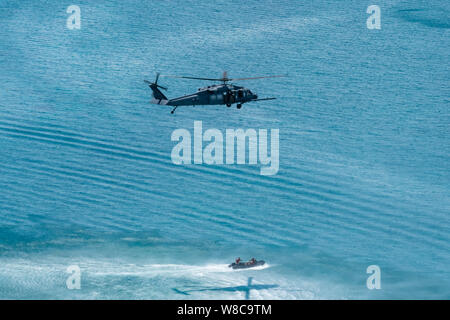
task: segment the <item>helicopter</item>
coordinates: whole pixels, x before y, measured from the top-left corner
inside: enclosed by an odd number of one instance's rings
[[[150,102],[154,104],[172,106],[173,108],[171,112],[173,114],[178,107],[183,106],[210,105],[225,105],[230,108],[232,104],[236,104],[237,109],[241,109],[244,103],[259,101],[272,100],[277,99],[273,97],[265,98],[260,98],[254,93],[250,89],[230,83],[232,81],[252,80],[257,79],[267,78],[284,77],[284,75],[263,76],[246,78],[228,78],[226,70],[221,78],[209,78],[182,76],[166,75],[161,75],[158,71],[154,83],[144,79],[144,82],[148,84],[152,91],[153,98]],[[201,88],[195,93],[171,99],[169,99],[160,91],[168,89],[158,84],[159,76],[164,77],[220,82],[220,84],[214,84]]]

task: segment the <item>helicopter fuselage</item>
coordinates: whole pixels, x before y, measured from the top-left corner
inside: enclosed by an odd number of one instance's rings
[[[196,93],[175,98],[167,100],[161,99],[153,99],[152,103],[162,104],[172,106],[184,106],[207,105],[219,105],[223,104],[227,105],[231,105],[235,103],[242,104],[254,100],[258,98],[256,94],[252,93],[249,89],[231,84],[221,84],[217,85],[213,85],[201,88],[200,87]]]
[[[266,78],[283,77],[279,75],[273,76],[263,76],[247,78],[228,78],[227,74],[225,71],[221,79],[213,78],[205,78],[178,76],[164,75],[166,77],[212,81],[221,81],[221,84],[216,84],[201,88],[195,93],[171,99],[167,98],[159,89],[166,90],[168,89],[158,84],[160,73],[156,73],[156,78],[154,82],[144,80],[144,82],[148,84],[152,91],[153,98],[150,102],[155,104],[173,106],[172,115],[179,106],[213,105],[225,105],[229,107],[233,104],[237,104],[237,108],[240,109],[244,103],[255,101],[274,100],[274,97],[258,99],[257,95],[247,88],[235,85],[229,82],[235,80],[250,80]]]

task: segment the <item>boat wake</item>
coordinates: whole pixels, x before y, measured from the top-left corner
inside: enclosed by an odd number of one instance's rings
[[[111,268],[103,266],[101,270],[94,271],[96,275],[131,275],[142,276],[149,275],[147,276],[166,275],[171,274],[179,276],[196,275],[200,276],[211,275],[218,273],[224,273],[248,271],[258,271],[267,269],[272,266],[268,264],[247,269],[239,269],[233,270],[225,264],[190,265],[178,264],[151,264],[137,265],[133,264],[131,265],[125,265],[115,266]]]

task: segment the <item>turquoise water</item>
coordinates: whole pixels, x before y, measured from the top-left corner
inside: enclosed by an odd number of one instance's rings
[[[81,9],[81,30],[66,29],[68,3],[57,1],[0,1],[0,298],[81,299],[111,298],[134,299],[357,299],[450,298],[450,238],[449,49],[450,7],[447,1],[376,1],[381,9],[381,30],[367,30],[367,2],[301,1],[77,1]],[[195,120],[202,121],[204,128],[280,129],[280,170],[276,176],[260,176],[258,166],[178,166],[171,163],[172,131],[181,127],[192,131]],[[241,110],[219,106],[180,107],[173,116],[166,107],[148,104],[152,94],[142,79],[154,80],[155,72],[218,78],[225,69],[231,78],[282,73],[289,77],[241,83],[261,96],[276,96],[277,100],[244,105]],[[160,78],[169,98],[189,93],[206,83]],[[232,272],[226,267],[236,256],[261,258],[269,262],[263,269]],[[366,267],[377,264],[381,270],[381,290],[366,289]],[[67,266],[78,265],[81,270],[81,290],[66,289]]]

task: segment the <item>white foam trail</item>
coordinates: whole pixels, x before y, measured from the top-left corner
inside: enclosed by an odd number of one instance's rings
[[[300,299],[335,298],[333,293],[341,291],[327,284],[300,277],[294,278],[286,278],[270,271],[259,273],[260,271],[273,267],[273,265],[266,265],[248,269],[233,270],[226,264],[210,264],[200,265],[178,264],[159,264],[123,263],[119,261],[86,259],[80,259],[76,261],[72,258],[68,260],[45,256],[30,260],[20,259],[0,259],[4,268],[0,272],[0,287],[12,297],[24,297],[24,292],[30,291],[32,294],[26,297],[35,298],[42,297],[92,299],[113,297],[117,298],[138,299],[144,298],[151,299],[181,298],[202,299],[244,299],[246,295],[246,289],[248,285],[251,299]],[[75,263],[80,266],[82,273],[82,291],[74,293],[68,291],[64,283],[68,275],[66,271],[67,266]],[[330,293],[322,288],[332,289]],[[88,290],[90,284],[94,288]]]
[[[259,271],[272,267],[268,264],[247,269],[242,269],[234,270],[223,264],[194,265],[172,264],[158,264],[140,265],[142,266],[126,264],[128,265],[119,265],[112,267],[107,265],[95,269],[101,269],[98,271],[93,269],[91,272],[97,275],[126,275],[153,276],[161,274],[175,274],[178,276],[195,274],[200,275],[219,273],[239,272],[248,271]]]

